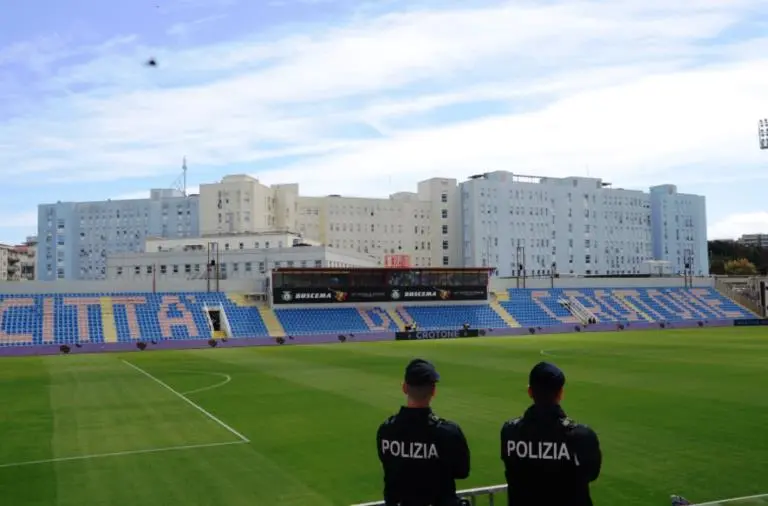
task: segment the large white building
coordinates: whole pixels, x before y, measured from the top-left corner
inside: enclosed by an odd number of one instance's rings
[[[202,234],[250,233],[279,229],[298,232],[305,238],[318,241],[335,249],[376,256],[382,265],[441,266],[461,266],[461,228],[459,198],[456,179],[435,178],[419,183],[417,191],[396,193],[387,198],[360,198],[332,195],[321,197],[299,196],[298,184],[266,186],[248,175],[225,176],[220,183],[200,185],[200,228]]]
[[[654,259],[668,261],[675,272],[684,272],[687,266],[696,274],[708,274],[709,259],[708,253],[705,197],[678,193],[675,185],[652,186],[650,190],[651,216],[651,224],[653,239]]]
[[[148,238],[145,242],[145,252],[182,251],[210,251],[214,253],[216,249],[220,252],[234,250],[252,250],[282,248],[288,248],[299,245],[308,246],[323,246],[320,242],[304,238],[299,234],[287,231],[274,230],[266,232],[215,235],[190,238],[175,238],[171,239],[156,237]]]
[[[270,270],[282,267],[310,268],[331,267],[377,267],[378,261],[368,256],[350,252],[342,252],[323,246],[290,246],[278,247],[269,248],[221,250],[217,256],[218,272],[219,279],[251,279],[263,281]],[[167,280],[193,280],[206,278],[210,257],[207,250],[182,248],[150,252],[113,254],[108,257],[107,280],[156,280],[160,282]]]
[[[743,234],[738,240],[739,243],[745,246],[751,247],[755,247],[764,248],[768,247],[768,234],[759,233],[757,234]]]
[[[673,273],[684,272],[684,251],[693,251],[693,271],[697,274],[708,274],[704,197],[677,194],[674,186],[653,187],[650,194],[634,190],[614,189],[600,179],[579,177],[551,178],[515,175],[509,172],[497,171],[476,176],[460,185],[463,223],[463,257],[465,265],[496,267],[500,276],[529,275],[583,275],[640,274],[648,260],[661,260],[670,262]]]
[[[708,274],[705,197],[679,194],[673,185],[657,186],[646,192],[613,188],[600,179],[579,177],[555,178],[516,175],[501,170],[475,176],[459,185],[455,179],[435,178],[419,182],[415,192],[398,192],[386,198],[363,198],[332,195],[318,197],[300,196],[298,183],[267,186],[249,175],[227,175],[219,182],[201,185],[199,197],[156,191],[146,200],[81,203],[63,203],[40,206],[38,270],[41,279],[118,277],[139,269],[138,275],[158,274],[151,270],[166,265],[163,275],[196,276],[206,264],[183,258],[205,256],[209,243],[217,243],[220,252],[244,255],[263,255],[265,259],[243,271],[247,262],[233,261],[231,272],[255,272],[259,274],[273,266],[310,266],[319,261],[328,266],[495,267],[500,276],[599,275],[644,274],[650,261],[664,262],[664,272],[683,273],[689,263],[694,274]],[[355,261],[324,258],[294,259],[297,241],[314,247],[324,245],[337,255],[347,255]],[[175,260],[157,264],[161,254],[172,254]],[[144,262],[133,264],[141,255],[156,255]]]
[[[42,204],[38,206],[38,237],[36,269],[37,279],[48,281],[60,279],[86,279],[93,280],[106,278],[106,259],[111,254],[143,251],[145,238],[150,236],[173,237],[193,237],[199,235],[198,200],[197,195],[187,196],[175,189],[152,189],[149,198],[141,199],[96,201],[88,202],[58,202],[54,204]]]

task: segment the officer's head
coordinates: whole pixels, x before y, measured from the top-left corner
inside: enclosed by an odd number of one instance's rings
[[[412,403],[419,404],[428,405],[435,394],[435,386],[439,379],[439,375],[433,365],[428,361],[421,359],[413,359],[407,366],[405,370],[405,376],[403,386],[403,391]]]
[[[553,364],[545,362],[540,362],[530,371],[529,380],[528,395],[538,404],[559,404],[563,396],[563,390],[565,383],[565,376],[563,372]]]

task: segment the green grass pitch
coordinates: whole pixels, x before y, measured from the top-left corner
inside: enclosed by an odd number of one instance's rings
[[[669,493],[681,493],[696,501],[768,493],[768,394],[768,331],[761,328],[728,328],[408,342],[106,354],[0,359],[0,498],[7,505],[215,506],[347,505],[379,498],[382,478],[375,450],[375,432],[379,423],[400,406],[402,370],[409,359],[419,356],[433,360],[442,375],[434,410],[461,423],[472,448],[472,474],[459,488],[503,483],[498,440],[501,422],[524,411],[527,374],[532,365],[543,358],[562,366],[568,378],[564,408],[574,419],[590,424],[600,435],[604,457],[603,474],[592,489],[596,504],[610,506],[667,505]],[[188,402],[174,392],[187,393]]]

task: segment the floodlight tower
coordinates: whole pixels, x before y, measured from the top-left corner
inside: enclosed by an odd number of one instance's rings
[[[760,149],[763,150],[768,150],[768,119],[760,119],[759,122],[759,128],[758,132]]]

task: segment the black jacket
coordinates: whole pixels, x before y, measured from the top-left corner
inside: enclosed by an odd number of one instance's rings
[[[505,467],[505,474],[508,487],[508,506],[593,506],[588,485],[599,477],[602,463],[602,456],[597,435],[593,430],[568,418],[558,405],[532,405],[522,417],[505,422],[501,430],[501,457]]]
[[[384,499],[387,506],[452,506],[457,503],[455,480],[468,478],[470,468],[470,453],[467,442],[458,424],[441,418],[434,414],[430,408],[403,408],[397,414],[387,419],[379,428],[377,434],[378,455],[384,469]]]

